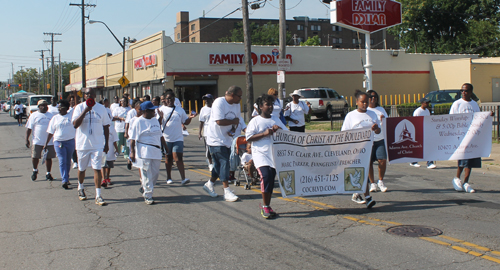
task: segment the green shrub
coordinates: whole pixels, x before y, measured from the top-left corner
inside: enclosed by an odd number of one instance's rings
[[[399,117],[402,117],[413,116],[413,111],[422,105],[419,103],[405,103],[403,104],[397,105],[397,109]]]
[[[435,104],[433,110],[433,115],[436,115],[449,114],[450,108],[452,104],[453,103],[444,103],[442,104]]]

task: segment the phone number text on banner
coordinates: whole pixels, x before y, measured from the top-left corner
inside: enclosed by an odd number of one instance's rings
[[[280,188],[283,197],[305,196],[339,194],[351,194],[365,191],[368,173],[368,169],[373,141],[373,135],[371,129],[357,129],[348,131],[321,133],[303,133],[278,130],[273,136],[273,156],[279,180]]]

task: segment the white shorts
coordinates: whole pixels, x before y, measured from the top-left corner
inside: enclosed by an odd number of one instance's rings
[[[94,170],[101,170],[102,166],[103,152],[102,148],[101,150],[77,150],[78,162],[78,170],[80,171],[84,171],[89,167],[91,166]]]

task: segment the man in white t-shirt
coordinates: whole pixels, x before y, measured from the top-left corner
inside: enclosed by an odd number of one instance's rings
[[[209,131],[207,138],[207,142],[214,166],[212,171],[210,180],[206,182],[203,188],[210,196],[214,197],[218,196],[214,189],[214,183],[218,177],[222,181],[224,189],[224,199],[227,201],[236,201],[239,199],[229,188],[228,182],[230,166],[229,157],[230,159],[230,149],[233,137],[228,134],[232,131],[234,133],[240,121],[240,103],[242,95],[242,89],[237,86],[230,86],[226,92],[224,97],[220,97],[215,100],[212,106],[208,127]]]
[[[51,103],[48,107],[48,112],[54,115],[58,114],[59,112],[58,107],[59,105],[57,103],[57,99],[56,97],[52,97],[51,99]]]
[[[202,97],[202,100],[205,100],[206,102],[205,106],[201,108],[199,116],[199,140],[203,139],[205,147],[205,155],[208,161],[209,166],[209,170],[212,171],[213,165],[211,156],[209,150],[208,146],[206,143],[206,139],[208,131],[208,122],[210,118],[211,110],[212,105],[214,100],[212,95],[211,94],[207,94]]]
[[[421,103],[421,106],[414,110],[416,111],[413,112],[413,116],[429,116],[431,115],[429,110],[428,109],[428,108],[430,104],[430,100],[424,97],[417,102]],[[434,163],[434,161],[427,161],[427,167],[428,169],[432,169],[436,168],[436,165]],[[419,162],[413,162],[409,164],[414,167],[419,167],[421,166],[417,163]]]
[[[28,120],[26,126],[26,147],[30,149],[30,140],[29,142],[30,135],[33,135],[31,144],[32,152],[32,156],[33,172],[31,178],[32,182],[37,179],[39,161],[42,156],[42,151],[47,139],[48,134],[47,129],[53,114],[48,112],[48,102],[42,99],[37,102],[39,110],[33,113]],[[52,140],[48,143],[47,150],[48,150],[45,163],[47,168],[46,179],[50,181],[54,179],[51,175],[52,159],[56,157],[56,155]]]
[[[83,92],[87,101],[81,103],[76,106],[73,112],[72,121],[76,131],[75,141],[78,158],[78,195],[80,200],[87,200],[83,184],[85,176],[85,172],[90,163],[94,171],[94,181],[96,189],[96,196],[95,203],[102,206],[106,204],[101,195],[101,189],[102,175],[101,171],[102,165],[103,153],[108,153],[109,127],[111,123],[107,110],[103,105],[96,103],[92,106],[92,101],[96,98],[95,91],[91,88],[86,88]]]
[[[118,140],[117,144],[118,148],[116,151],[121,152],[123,146],[123,152],[127,152],[128,155],[128,148],[126,143],[125,132],[126,123],[125,121],[127,117],[127,113],[132,109],[128,106],[128,101],[125,97],[120,100],[120,106],[115,108],[112,112],[112,120],[114,123],[114,127],[116,132],[118,136]]]
[[[129,138],[128,133],[128,131],[130,127],[130,122],[133,118],[137,116],[137,112],[135,108],[137,102],[141,102],[139,101],[134,101],[134,103],[132,105],[132,109],[128,111],[125,120],[125,130],[124,137],[126,141]],[[127,144],[128,143],[126,143],[123,148],[124,157],[127,161],[129,157],[129,148]]]
[[[120,106],[119,100],[120,102],[120,100],[118,96],[114,96],[114,100],[113,98],[114,103],[111,104],[110,107],[111,112],[115,111],[113,110]]]
[[[16,104],[13,109],[14,109],[15,115],[15,120],[16,118],[18,122],[18,126],[21,126],[22,124],[22,119],[24,108],[25,107],[19,100],[15,102],[17,103]]]

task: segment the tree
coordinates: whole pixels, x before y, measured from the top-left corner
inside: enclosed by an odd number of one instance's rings
[[[14,83],[15,84],[21,84],[21,87],[18,89],[27,91],[31,89],[32,92],[37,92],[39,88],[40,75],[37,70],[36,68],[25,68],[27,69],[20,70],[15,73],[13,77]]]
[[[315,35],[317,36],[309,37],[308,38],[305,42],[301,42],[300,45],[301,46],[320,46],[321,44],[320,39],[319,41],[319,36]]]
[[[259,25],[253,22],[249,25],[250,31],[251,41],[252,45],[279,45],[279,24],[274,24],[270,21],[263,25]],[[243,33],[243,26],[242,22],[238,22],[237,26],[230,31],[231,35],[220,39],[221,42],[244,42]],[[286,34],[287,45],[293,45],[292,35],[289,31]]]
[[[475,53],[485,56],[498,56],[500,52],[500,35],[499,22],[500,0],[464,0],[460,1],[446,0],[401,0],[403,8],[402,24],[389,29],[389,33],[398,36],[401,47],[411,52],[428,53]]]

